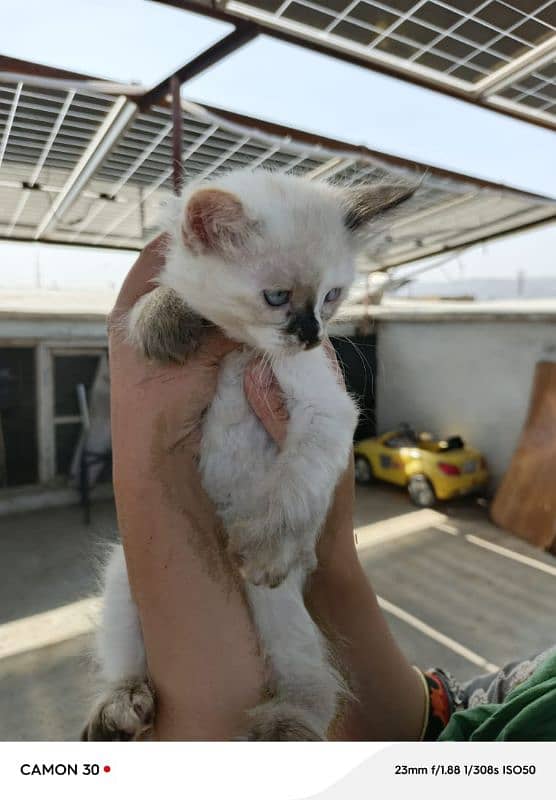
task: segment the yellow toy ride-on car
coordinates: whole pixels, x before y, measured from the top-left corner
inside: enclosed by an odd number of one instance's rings
[[[417,433],[408,426],[403,426],[398,430],[385,433],[380,436],[359,441],[355,445],[355,476],[358,483],[367,484],[376,479],[406,487],[413,503],[421,507],[431,507],[439,500],[445,500],[470,493],[485,487],[489,478],[486,460],[478,450],[467,446],[458,435],[441,440],[429,433]]]

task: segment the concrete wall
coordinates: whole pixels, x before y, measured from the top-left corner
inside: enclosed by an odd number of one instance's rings
[[[540,360],[556,361],[556,322],[530,320],[525,317],[517,320],[420,321],[382,320],[378,323],[377,425],[379,433],[405,421],[421,429],[436,431],[442,435],[459,433],[472,444],[482,450],[488,459],[495,483],[499,482],[509,463],[526,416],[535,365]]]

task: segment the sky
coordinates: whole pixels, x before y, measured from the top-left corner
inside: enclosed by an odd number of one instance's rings
[[[556,137],[550,131],[464,103],[432,91],[287,44],[261,37],[183,87],[186,98],[257,116],[318,133],[543,194],[556,197]],[[230,31],[228,25],[145,0],[1,0],[0,53],[117,80],[154,84]],[[556,272],[556,225],[539,231],[473,250],[464,260],[465,270],[500,274],[526,267],[542,275]],[[2,277],[5,249],[0,249],[0,283]]]

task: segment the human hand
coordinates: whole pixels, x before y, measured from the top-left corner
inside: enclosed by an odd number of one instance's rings
[[[194,467],[199,448],[202,418],[214,395],[221,359],[237,345],[229,340],[216,328],[209,326],[197,351],[189,357],[185,366],[175,364],[161,365],[146,361],[127,340],[125,329],[126,314],[142,295],[154,289],[156,277],[164,262],[165,242],[160,237],[146,246],[124,282],[109,321],[114,469],[116,483],[144,480],[148,481],[156,475],[164,459],[177,452]]]
[[[222,357],[236,346],[212,328],[185,365],[161,366],[147,362],[123,336],[125,315],[142,295],[156,287],[154,281],[164,263],[164,240],[160,237],[144,249],[126,279],[110,318],[111,405],[114,483],[120,533],[123,541],[130,587],[139,612],[150,678],[156,690],[157,708],[153,737],[165,740],[225,740],[241,734],[245,728],[244,710],[257,704],[263,686],[263,666],[241,585],[224,545],[220,521],[201,483],[197,462],[202,414],[212,400]]]

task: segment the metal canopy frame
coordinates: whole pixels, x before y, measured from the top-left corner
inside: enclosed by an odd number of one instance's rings
[[[181,97],[181,85],[252,40],[262,30],[258,24],[236,20],[234,30],[154,88],[117,84],[90,76],[0,56],[0,238],[138,249],[155,233],[161,204],[187,180],[205,178],[236,167],[265,167],[318,180],[332,180],[348,186],[394,174],[421,178],[420,188],[387,231],[376,229],[366,253],[363,269],[386,269],[556,219],[556,201],[469,176],[230,112],[184,101]],[[507,71],[499,80],[513,80],[518,73]],[[345,0],[326,0],[338,6]],[[198,4],[179,2],[182,7]],[[223,15],[211,7],[209,13]],[[256,0],[273,4],[276,0]]]
[[[260,33],[402,79],[512,117],[556,130],[556,0],[153,0],[161,4],[204,15],[236,25],[240,21],[252,23]]]

